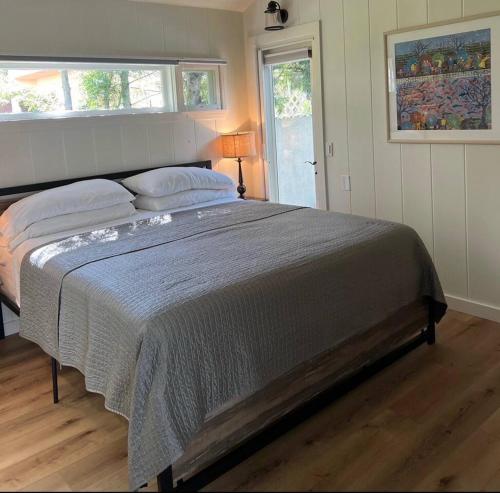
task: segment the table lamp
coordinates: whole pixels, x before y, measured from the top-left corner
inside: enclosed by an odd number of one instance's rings
[[[235,133],[222,135],[223,158],[235,158],[238,163],[239,169],[239,185],[237,190],[240,195],[240,199],[245,199],[246,187],[243,180],[242,163],[242,158],[256,156],[255,132],[239,132]]]

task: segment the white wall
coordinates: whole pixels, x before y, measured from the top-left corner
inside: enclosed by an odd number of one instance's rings
[[[115,0],[0,0],[0,53],[25,55],[98,56],[169,56],[217,57],[227,59],[229,63],[225,70],[227,111],[186,115],[173,114],[113,116],[44,121],[0,122],[0,187],[136,168],[201,159],[219,159],[218,147],[213,143],[218,132],[231,131],[245,125],[247,118],[247,107],[242,14],[210,9],[188,8]],[[232,163],[221,163],[221,168],[236,177]]]
[[[290,26],[317,20],[321,21],[322,34],[325,141],[335,143],[335,157],[327,159],[329,203],[332,209],[407,223],[418,231],[433,256],[444,287],[453,307],[500,321],[500,222],[497,215],[500,210],[500,147],[477,145],[404,145],[387,143],[384,70],[384,31],[494,11],[500,9],[500,1],[494,0],[282,0],[281,5],[290,11]],[[263,33],[265,0],[256,0],[245,13],[245,27],[247,36]],[[258,115],[254,82],[255,54],[248,53],[250,108],[251,119],[257,121]],[[344,173],[352,176],[352,193],[341,191],[340,178]],[[256,176],[254,180],[260,187],[257,193],[264,195],[263,179]]]
[[[228,111],[193,114],[136,115],[97,117],[44,121],[0,122],[0,188],[9,186],[139,168],[202,159],[213,159],[218,169],[237,179],[237,167],[230,161],[220,160],[219,147],[216,143],[217,134],[245,127],[248,118],[246,92],[246,73],[242,13],[219,10],[177,7],[117,0],[0,0],[0,54],[80,56],[182,56],[223,58],[229,62],[225,72],[225,100]],[[8,314],[8,334],[17,330],[17,322]]]

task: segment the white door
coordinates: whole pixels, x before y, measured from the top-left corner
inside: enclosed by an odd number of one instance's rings
[[[310,207],[326,208],[323,155],[317,157],[318,149],[323,153],[323,135],[315,129],[322,129],[322,120],[320,125],[317,121],[323,114],[316,115],[315,111],[318,105],[314,92],[313,54],[310,46],[289,46],[262,52],[263,100],[266,157],[268,165],[269,199],[273,202]]]

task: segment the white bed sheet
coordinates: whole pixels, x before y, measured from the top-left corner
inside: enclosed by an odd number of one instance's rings
[[[165,214],[200,208],[212,207],[221,204],[234,202],[238,200],[234,198],[226,198],[182,208],[158,212],[136,210],[138,212],[128,218],[124,218],[110,222],[97,224],[91,227],[82,228],[30,239],[22,243],[14,250],[11,253],[8,248],[0,247],[0,279],[2,283],[2,290],[8,297],[16,302],[18,306],[21,306],[20,288],[20,270],[22,261],[25,255],[33,249],[46,243],[67,237],[76,234],[83,233],[102,228],[123,224],[127,222],[149,218]]]

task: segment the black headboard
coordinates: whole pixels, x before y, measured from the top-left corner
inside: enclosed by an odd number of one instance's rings
[[[41,183],[37,183],[4,188],[0,188],[0,197],[33,193],[58,187],[85,180],[98,179],[121,180],[145,172],[165,167],[195,167],[208,169],[212,169],[212,162],[208,160],[206,161],[202,161],[189,163],[157,166],[152,168],[143,169],[112,173],[92,176],[88,176]]]

